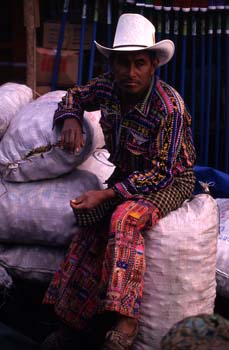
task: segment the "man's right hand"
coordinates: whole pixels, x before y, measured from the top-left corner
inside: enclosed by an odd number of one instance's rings
[[[79,153],[81,149],[84,145],[84,141],[83,136],[82,127],[80,123],[77,119],[73,118],[67,118],[64,122],[64,124],[61,133],[61,142],[60,147],[70,152],[71,153]]]

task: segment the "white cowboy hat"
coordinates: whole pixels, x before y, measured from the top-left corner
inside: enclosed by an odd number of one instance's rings
[[[155,28],[153,24],[147,19],[143,16],[138,14],[132,13],[125,13],[120,16],[116,29],[114,40],[112,48],[105,47],[101,45],[95,41],[96,47],[104,56],[108,58],[112,52],[134,51],[145,50],[150,50],[155,52],[156,56],[159,60],[159,67],[165,64],[172,58],[175,49],[174,44],[171,40],[163,40],[159,42],[155,43]]]
[[[158,66],[161,66],[167,63],[173,56],[175,48],[174,43],[170,40],[163,40],[155,43],[155,27],[148,19],[141,15],[134,13],[125,13],[119,17],[118,23],[116,29],[113,45],[112,49],[98,44],[95,40],[95,44],[97,48],[104,56],[108,58],[112,52],[129,51],[151,50],[155,52],[156,56],[159,60]]]

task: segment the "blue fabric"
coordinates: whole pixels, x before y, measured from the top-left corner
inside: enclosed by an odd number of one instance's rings
[[[195,165],[194,170],[196,177],[196,184],[194,192],[194,194],[203,193],[203,190],[199,182],[200,181],[206,183],[210,184],[209,185],[210,194],[215,198],[229,198],[229,174],[223,172],[219,170],[215,169],[211,167],[201,166],[196,166]]]

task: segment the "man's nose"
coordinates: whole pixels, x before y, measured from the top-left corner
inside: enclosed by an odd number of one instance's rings
[[[132,63],[130,63],[128,67],[128,72],[129,76],[134,76],[135,74],[135,65]]]

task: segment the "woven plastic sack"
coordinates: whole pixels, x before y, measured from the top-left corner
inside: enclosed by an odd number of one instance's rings
[[[59,266],[60,263],[63,258],[67,248],[59,247],[49,247],[37,245],[25,245],[19,244],[15,245],[9,244],[0,244],[0,292],[2,287],[8,287],[13,278],[21,279],[21,280],[41,283],[41,284],[50,282],[53,275]]]
[[[85,115],[83,127],[85,134],[85,147],[77,154],[71,154],[64,150],[60,149],[59,144],[61,133],[60,128],[56,127],[53,130],[53,116],[59,101],[66,91],[55,91],[46,94],[28,104],[15,116],[5,134],[0,144],[0,169],[3,179],[14,182],[22,182],[33,181],[43,179],[53,178],[72,171],[75,167],[87,159],[97,146],[94,139],[94,128],[89,118]]]
[[[87,170],[97,175],[99,181],[102,187],[105,188],[107,187],[105,181],[110,177],[113,172],[115,168],[115,167],[108,159],[110,155],[108,151],[105,149],[96,149],[90,156],[87,160],[78,166],[77,168],[83,170]]]
[[[172,212],[164,218],[160,220],[156,226],[145,233],[146,259],[146,272],[144,280],[143,298],[141,306],[141,311],[139,333],[132,350],[159,350],[162,336],[167,333],[171,326],[186,317],[202,313],[211,314],[213,311],[216,292],[216,282],[215,278],[218,225],[218,210],[216,202],[210,195],[204,194],[198,194],[190,201],[185,201],[182,207]]]
[[[217,255],[216,272],[217,287],[217,291],[220,295],[224,297],[229,298],[229,198],[217,198],[216,200],[218,205],[220,218],[220,225],[218,243]]]
[[[43,245],[52,246],[66,246],[70,243],[73,236],[80,229],[76,224],[75,216],[69,202],[72,199],[80,195],[87,190],[100,189],[100,185],[96,176],[89,172],[76,169],[69,174],[53,179],[23,183],[16,183],[6,182],[0,185],[0,242],[4,243],[15,244]]]
[[[0,86],[0,139],[2,138],[12,119],[21,109],[33,99],[33,94],[31,88],[23,84],[13,83],[8,82]]]
[[[102,148],[105,144],[104,136],[100,124],[101,113],[100,110],[96,110],[98,111],[90,111],[92,112],[85,111],[84,116],[89,123],[90,125],[93,130],[93,149],[100,148]],[[49,92],[43,95],[39,98],[40,101],[44,101],[49,102],[54,100],[55,101],[60,101],[65,94],[66,94],[66,90],[57,90],[55,91]]]
[[[100,148],[102,148],[105,144],[104,135],[100,124],[101,112],[100,110],[96,110],[98,111],[94,111],[90,112],[86,111],[84,113],[84,118],[86,118],[89,122],[91,126],[93,129],[93,149]]]
[[[23,280],[32,281],[42,283],[46,283],[50,281],[53,274],[56,271],[63,256],[66,251],[67,247],[59,247],[38,245],[30,241],[30,244],[21,244],[0,243],[0,265],[7,269],[8,273],[13,277]],[[106,149],[98,149],[84,162],[78,167],[78,170],[85,170],[95,174],[99,183],[99,187],[104,188],[106,187],[105,180],[110,176],[114,169],[114,166],[108,161],[109,153]],[[68,211],[71,219],[69,223],[65,222],[65,225],[69,225],[73,224],[72,212],[66,202],[64,206],[64,211]],[[28,184],[10,184],[10,188],[21,188],[21,192],[26,185],[27,189]],[[43,182],[34,182],[31,186],[37,185],[34,193],[36,197],[36,188],[38,190]],[[64,232],[65,236],[69,231],[69,240],[72,234],[72,229],[66,227]],[[47,183],[56,183],[56,179],[47,181]],[[65,214],[57,213],[57,215],[61,215],[61,220],[64,220],[63,215]],[[60,230],[57,230],[55,234],[60,235]],[[85,172],[76,172],[79,174],[85,174]],[[30,219],[26,217],[26,222],[28,223]],[[66,182],[66,186],[68,187],[70,183]],[[0,198],[0,211],[1,209],[1,196]],[[11,231],[11,226],[6,230]],[[49,243],[46,238],[45,243]],[[27,225],[32,226],[31,222]],[[60,189],[60,183],[57,188]],[[4,202],[4,195],[2,199]],[[38,205],[39,203],[39,196],[38,198]],[[64,221],[62,223],[63,226]]]

